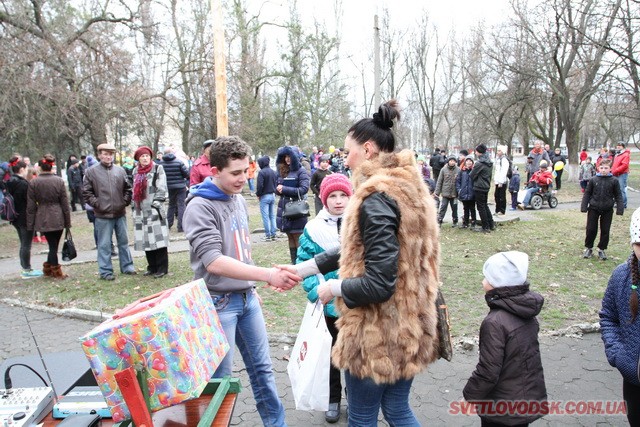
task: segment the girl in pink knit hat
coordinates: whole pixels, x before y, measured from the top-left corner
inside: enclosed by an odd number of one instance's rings
[[[352,187],[348,177],[339,173],[332,173],[323,179],[320,188],[320,196],[323,206],[314,219],[309,221],[306,225],[303,233],[299,240],[300,244],[297,253],[297,262],[309,260],[317,254],[341,245],[339,235],[342,218],[349,200],[352,195]],[[330,367],[329,402],[329,408],[325,415],[326,422],[334,423],[339,420],[341,410],[340,406],[342,386],[340,370],[332,365]],[[315,303],[318,299],[317,287],[326,280],[338,278],[338,271],[334,270],[324,275],[323,279],[319,279],[320,274],[307,277],[303,282],[303,288],[307,293],[308,299]],[[328,329],[332,336],[332,345],[336,342],[338,331],[335,324],[339,315],[332,300],[324,306],[325,321]]]

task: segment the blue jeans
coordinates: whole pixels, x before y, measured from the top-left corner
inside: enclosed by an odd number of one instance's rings
[[[254,186],[255,178],[248,178],[248,185],[251,193],[254,193],[255,189],[255,184]]]
[[[528,206],[532,197],[539,189],[539,187],[532,187],[534,188],[529,188],[526,190],[526,194],[523,200],[523,204],[524,206]]]
[[[119,254],[118,255],[120,266],[120,271],[123,272],[135,271],[131,254],[129,250],[128,243],[126,216],[115,218],[95,218],[94,227],[98,237],[98,257],[99,273],[101,277],[114,273],[111,258],[111,244],[113,232],[115,231]]]
[[[249,378],[255,399],[258,412],[265,426],[286,426],[284,408],[278,395],[269,350],[270,349],[263,314],[258,300],[252,292],[245,293],[232,293],[224,295],[211,295],[230,347],[229,351],[216,371],[213,377],[220,378],[232,375],[234,353],[236,344],[243,359]]]
[[[13,224],[18,234],[20,243],[19,258],[20,256],[20,263],[23,270],[31,270],[31,261],[30,263],[32,241],[34,234],[33,230],[27,230],[26,226],[18,226]]]
[[[370,378],[361,379],[351,375],[347,369],[345,375],[348,403],[348,425],[352,427],[369,426],[374,427],[378,425],[378,412],[381,406],[385,420],[392,426],[421,426],[409,406],[409,394],[413,380],[401,380],[393,384],[377,384]]]
[[[627,207],[627,191],[628,173],[626,173],[618,176],[617,177],[622,193],[623,199],[623,203],[625,210]]]
[[[275,202],[275,198],[274,194],[265,194],[260,197],[260,210],[261,214],[266,237],[271,237],[276,235],[276,229],[277,231],[276,223]]]

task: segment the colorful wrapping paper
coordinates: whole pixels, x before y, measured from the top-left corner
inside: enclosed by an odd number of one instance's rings
[[[201,279],[133,303],[109,320],[95,328],[80,339],[94,375],[111,410],[112,418],[116,423],[131,417],[115,380],[115,373],[132,366],[137,369],[146,368],[150,410],[155,411],[199,396],[228,351],[229,346],[210,296],[204,283]]]

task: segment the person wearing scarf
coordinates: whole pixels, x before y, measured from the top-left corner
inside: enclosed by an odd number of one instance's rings
[[[168,192],[165,173],[163,167],[152,162],[152,150],[146,146],[142,146],[135,151],[134,158],[138,163],[137,167],[133,170],[133,209],[134,231],[134,249],[140,251],[145,251],[148,266],[144,275],[159,278],[168,274],[168,251],[169,233],[164,205]]]

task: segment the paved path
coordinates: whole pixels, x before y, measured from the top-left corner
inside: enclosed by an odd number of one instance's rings
[[[591,400],[620,400],[622,384],[620,374],[606,363],[600,335],[591,333],[580,338],[570,337],[541,337],[541,349],[549,398],[561,402]],[[459,401],[462,396],[461,392],[477,361],[477,346],[469,350],[457,349],[452,362],[438,361],[415,379],[411,397],[411,404],[422,425],[451,426],[466,426],[479,425],[479,419],[474,416],[451,415],[447,412],[451,401]],[[58,316],[51,313],[26,309],[26,314],[31,328],[40,348],[43,353],[81,350],[77,338],[94,327],[96,323]],[[38,353],[21,308],[0,303],[3,320],[0,324],[0,362],[11,357]],[[296,411],[286,371],[287,362],[285,358],[289,354],[292,343],[272,340],[271,351],[279,391],[286,410],[286,420],[290,426],[325,425],[323,413]],[[236,372],[244,387],[234,413],[233,424],[245,426],[261,425],[243,365],[239,360],[236,364]],[[534,425],[594,426],[599,423],[603,425],[624,425],[626,418],[621,416],[586,416],[565,415],[561,416],[549,416]],[[337,425],[346,426],[344,416]]]

